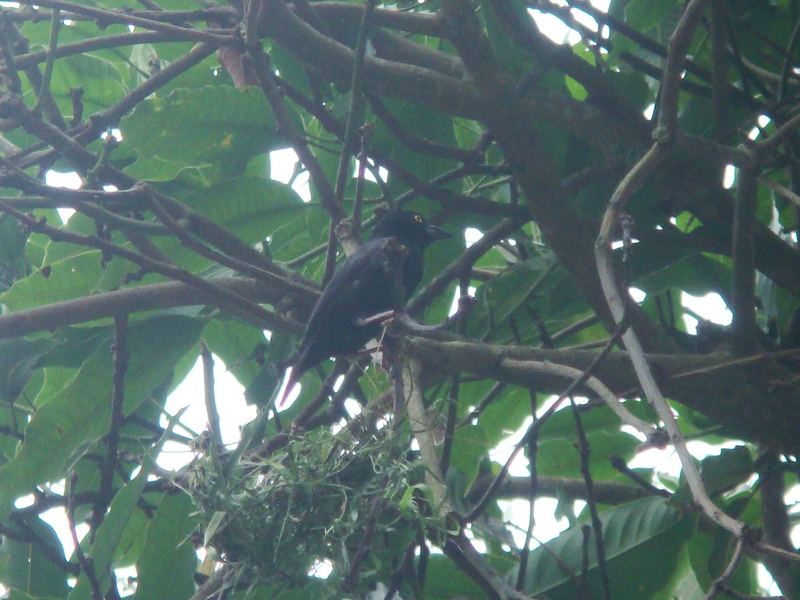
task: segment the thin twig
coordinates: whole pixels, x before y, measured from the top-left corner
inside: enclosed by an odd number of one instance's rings
[[[426,307],[434,298],[438,297],[451,282],[458,279],[463,273],[488,252],[502,239],[509,235],[523,224],[519,221],[510,219],[504,219],[485,233],[478,241],[473,244],[454,261],[444,269],[420,291],[416,295],[408,304],[408,313],[414,314]]]
[[[289,325],[289,321],[283,317],[270,312],[253,302],[211,282],[172,265],[136,253],[130,250],[97,237],[78,234],[49,226],[44,222],[18,211],[0,200],[0,211],[8,213],[33,231],[44,234],[55,241],[64,241],[94,248],[124,258],[141,267],[187,283],[207,294],[222,306],[247,322],[255,322],[259,326],[270,327],[276,324]]]
[[[624,459],[618,456],[615,456],[610,459],[610,464],[618,471],[629,478],[644,490],[650,494],[656,495],[665,498],[669,498],[672,494],[666,490],[659,488],[657,488],[628,466]]]
[[[711,0],[711,36],[712,40],[711,53],[713,66],[711,71],[712,81],[712,92],[714,123],[714,134],[716,139],[722,141],[728,130],[729,108],[728,79],[728,69],[727,24],[722,4],[724,0]]]
[[[77,558],[83,573],[89,581],[92,591],[92,600],[103,600],[104,597],[91,558],[85,555],[81,546],[77,533],[75,518],[75,508],[73,491],[77,481],[77,473],[73,473],[68,479],[67,502],[67,516],[68,526]]]
[[[757,194],[757,170],[739,169],[738,174],[736,201],[734,211],[732,254],[733,259],[731,309],[733,315],[731,327],[734,339],[735,351],[741,356],[752,354],[756,347],[756,332],[757,328],[755,286],[756,282],[754,225],[758,203]]]
[[[113,482],[118,460],[119,444],[124,418],[123,410],[124,398],[124,382],[129,360],[129,354],[127,345],[128,331],[127,315],[114,316],[115,335],[112,348],[113,360],[112,391],[112,400],[109,431],[105,438],[106,448],[106,455],[101,470],[97,496],[93,506],[91,525],[92,531],[96,533],[103,521],[106,513],[113,497]]]
[[[712,584],[706,596],[706,600],[712,600],[722,589],[727,583],[733,575],[740,562],[744,552],[745,547],[744,538],[739,537],[736,541],[736,545],[732,556],[725,570]]]
[[[446,414],[445,428],[440,461],[442,471],[446,474],[450,466],[451,454],[455,437],[456,422],[458,410],[458,399],[459,395],[461,378],[459,373],[455,373],[451,376],[450,385],[450,389],[446,400],[447,416]]]
[[[593,379],[592,373],[605,358],[616,343],[616,334],[603,351],[597,355],[587,370],[583,372],[576,369],[572,373],[577,371],[579,375],[539,418],[533,422],[514,449],[495,479],[477,504],[466,518],[464,522],[471,522],[483,513],[486,509],[505,478],[512,463],[520,451],[528,442],[531,436],[537,435],[538,430],[552,415],[566,398],[576,390]],[[502,363],[508,368],[521,368],[538,370],[548,373],[552,372],[553,364],[534,361],[514,361],[503,358]],[[559,374],[569,377],[565,371],[558,370]],[[645,427],[654,429],[652,425],[648,424]],[[619,327],[617,334],[624,329]],[[635,416],[635,421],[639,421]]]
[[[60,11],[56,9],[52,11],[50,35],[47,52],[47,56],[44,73],[42,77],[42,83],[37,97],[37,101],[34,107],[34,112],[40,112],[44,98],[50,95],[50,85],[57,46],[58,36],[61,24],[60,17]]]
[[[203,368],[204,398],[211,439],[217,454],[223,450],[223,441],[221,432],[220,419],[215,397],[214,372],[213,374],[214,364],[213,356],[205,343],[201,340],[200,345]]]
[[[602,523],[600,519],[593,488],[593,481],[590,470],[590,447],[578,408],[572,396],[570,396],[570,401],[578,435],[579,443],[580,469],[586,485],[587,495],[586,499],[590,512],[595,541],[599,571],[604,600],[610,600],[610,586],[603,534]]]
[[[444,548],[444,553],[494,597],[506,600],[532,600],[528,595],[513,588],[487,561],[485,556],[477,551],[462,530],[459,534],[449,535]]]
[[[369,510],[369,514],[363,527],[363,532],[357,549],[350,562],[350,569],[342,583],[342,589],[346,591],[354,590],[356,585],[359,580],[360,570],[369,553],[374,535],[376,531],[377,519],[380,514],[383,500],[377,493],[370,503]]]
[[[701,16],[703,9],[709,0],[692,0],[687,7],[672,37],[661,93],[662,102],[659,117],[659,125],[655,134],[656,142],[639,162],[628,173],[614,192],[604,216],[595,249],[598,269],[604,294],[614,319],[620,324],[626,313],[625,302],[618,288],[613,262],[611,245],[614,233],[624,213],[624,205],[631,196],[656,169],[666,157],[677,130],[677,115],[679,84],[686,53],[694,26]],[[628,327],[622,337],[645,396],[660,418],[680,459],[693,498],[707,516],[737,536],[742,536],[744,524],[728,516],[714,505],[710,500],[672,412],[645,358],[644,350],[634,329]]]
[[[501,393],[506,389],[507,384],[503,382],[496,382],[493,386],[486,394],[469,414],[461,421],[460,425],[463,426],[471,423],[478,419],[487,407],[498,398]]]
[[[362,76],[372,13],[376,4],[376,0],[366,0],[355,52],[350,84],[351,99],[347,117],[334,190],[334,202],[332,206],[326,208],[330,214],[331,220],[325,269],[322,282],[326,284],[332,276],[335,268],[337,239],[335,233],[336,227],[346,214],[343,208],[343,202],[349,174],[349,169],[354,152],[356,135],[361,123],[364,108],[364,100],[361,87]]]
[[[528,444],[529,475],[528,480],[529,485],[528,500],[528,524],[523,545],[520,554],[518,571],[515,589],[522,591],[524,587],[531,550],[530,546],[536,522],[535,517],[535,501],[539,492],[537,463],[538,445],[537,436],[532,436]],[[536,420],[537,401],[535,392],[529,391],[531,411],[534,420]]]
[[[285,137],[308,172],[314,190],[319,197],[322,205],[330,212],[335,212],[336,200],[334,191],[322,167],[306,141],[297,130],[287,110],[284,99],[275,81],[276,77],[269,63],[269,58],[260,46],[248,44],[248,56],[252,62],[253,67],[263,93],[273,111],[277,125],[278,133]]]
[[[192,41],[217,43],[228,45],[237,45],[240,40],[229,30],[225,30],[225,33],[220,34],[207,29],[191,29],[170,24],[147,18],[138,17],[126,12],[101,9],[59,0],[22,0],[20,4],[29,4],[67,11],[88,16],[106,24],[117,23],[136,26],[150,30],[182,34]]]
[[[421,457],[426,469],[426,482],[432,491],[436,511],[450,512],[444,503],[450,504],[446,500],[446,489],[433,433],[434,429],[424,405],[422,393],[421,364],[412,357],[407,360],[401,359],[396,361],[395,369],[401,371],[403,397],[412,432],[419,444]]]
[[[172,41],[177,41],[178,34],[174,32],[169,33],[149,31],[135,31],[137,32],[112,34],[101,37],[95,37],[75,42],[66,43],[58,46],[52,54],[57,59],[98,50],[116,48],[122,46],[132,46],[138,44],[154,43]],[[18,69],[25,69],[47,60],[50,55],[47,50],[41,50],[18,55],[14,57],[14,63]]]
[[[234,257],[210,247],[185,228],[163,205],[159,198],[147,188],[145,196],[149,203],[151,209],[167,228],[185,246],[202,256],[241,273],[262,281],[269,281],[275,277],[275,273],[262,268],[263,263],[259,265],[255,265],[250,262]]]
[[[460,162],[478,162],[482,157],[481,153],[471,149],[445,145],[414,134],[406,129],[402,123],[389,111],[379,96],[370,93],[367,98],[374,113],[395,136],[401,143],[413,151],[421,154],[453,160]]]
[[[347,180],[349,174],[349,165],[354,152],[356,137],[361,122],[364,104],[364,99],[362,91],[362,74],[372,16],[376,4],[376,0],[366,0],[363,13],[355,52],[350,91],[351,99],[345,126],[344,136],[335,186],[335,204],[332,208],[335,212],[331,213],[333,227],[345,215],[342,206]]]

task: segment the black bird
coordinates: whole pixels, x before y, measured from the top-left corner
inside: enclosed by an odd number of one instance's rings
[[[376,225],[369,240],[357,249],[334,274],[312,311],[302,342],[298,350],[286,388],[278,406],[282,404],[302,375],[311,368],[330,357],[357,353],[370,340],[380,335],[381,327],[379,323],[360,325],[359,320],[393,309],[393,286],[386,269],[388,240],[393,237],[402,248],[402,283],[406,301],[422,279],[424,248],[435,241],[451,237],[449,233],[438,227],[431,225],[419,214],[406,211],[393,211],[387,213]]]

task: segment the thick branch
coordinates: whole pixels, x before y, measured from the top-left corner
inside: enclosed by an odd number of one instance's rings
[[[51,331],[59,327],[94,321],[119,315],[180,306],[191,306],[213,302],[213,298],[204,294],[202,290],[183,282],[172,281],[113,291],[55,303],[31,309],[0,314],[0,339],[26,335],[41,331]],[[287,296],[294,296],[308,312],[316,299],[316,295],[302,286],[295,287],[288,285],[284,288],[265,285],[245,277],[215,278],[214,285],[258,302],[276,304]],[[297,333],[302,332],[303,326],[299,322],[283,331]]]
[[[719,355],[685,356],[648,354],[644,356],[668,397],[701,412],[745,439],[763,441],[780,452],[796,455],[800,453],[800,440],[796,437],[800,427],[800,383],[782,362],[789,357],[797,358],[798,351],[768,354],[740,359]],[[437,377],[459,372],[533,388],[542,393],[562,393],[566,380],[538,372],[504,368],[504,360],[551,362],[569,366],[585,371],[595,359],[596,352],[581,350],[551,350],[512,346],[502,346],[456,341],[445,342],[410,336],[407,340],[410,354],[422,360],[428,374]],[[629,357],[624,352],[612,352],[597,367],[595,376],[619,397],[639,397],[639,383]],[[766,385],[770,390],[769,394],[763,393]]]

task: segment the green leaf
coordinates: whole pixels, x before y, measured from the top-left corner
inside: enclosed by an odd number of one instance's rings
[[[0,468],[0,514],[6,514],[16,498],[27,493],[32,486],[64,477],[67,468],[87,443],[91,444],[108,432],[111,406],[111,381],[113,370],[110,347],[101,343],[80,369],[74,380],[41,407],[30,421],[25,431],[25,440],[15,458]],[[159,317],[131,325],[129,332],[130,363],[126,373],[124,413],[130,415],[170,373],[176,364],[197,341],[203,326],[202,322],[182,317]]]
[[[724,571],[730,563],[736,544],[735,538],[728,532],[720,528],[707,532],[700,532],[691,539],[687,547],[694,576],[700,588],[707,591],[711,585]],[[755,563],[749,558],[745,557],[734,572],[729,582],[732,587],[747,595],[757,595],[759,590]],[[790,570],[794,569],[789,565]]]
[[[17,279],[25,276],[27,268],[26,245],[29,235],[17,220],[4,215],[0,220],[0,286],[4,288],[8,287]]]
[[[729,490],[748,479],[754,472],[755,466],[750,449],[745,444],[731,448],[723,448],[717,456],[712,455],[705,458],[701,461],[701,476],[707,492],[712,495]]]
[[[52,303],[83,297],[99,291],[106,291],[119,288],[126,274],[137,269],[135,265],[121,258],[115,258],[104,267],[102,253],[98,250],[90,249],[83,247],[78,254],[46,263],[50,273],[46,276],[40,271],[35,272],[27,277],[16,282],[0,299],[5,304],[12,310],[22,310]]]
[[[242,240],[250,244],[263,241],[280,229],[290,224],[307,209],[307,205],[290,186],[277,181],[256,177],[243,176],[224,181],[218,184],[191,194],[182,200],[188,207],[199,212],[232,231]]]
[[[39,597],[53,597],[62,598],[66,597],[69,591],[66,575],[59,565],[52,562],[39,543],[30,545],[30,582],[28,590],[32,595]],[[37,518],[28,523],[37,538],[45,544],[49,551],[60,558],[64,555],[63,548],[57,534],[51,525]]]
[[[275,120],[261,91],[252,88],[208,87],[199,89],[174,91],[168,98],[153,98],[140,103],[131,115],[120,121],[124,145],[132,145],[138,155],[137,161],[124,170],[136,178],[154,181],[168,181],[174,179],[185,169],[198,170],[207,181],[214,181],[223,176],[232,176],[243,172],[252,156],[283,145],[276,135]]]
[[[147,528],[147,537],[140,559],[137,564],[138,582],[134,600],[159,600],[165,598],[172,600],[179,600],[192,597],[195,590],[193,578],[197,565],[197,556],[190,535],[197,523],[192,516],[194,507],[188,495],[182,492],[164,494],[157,512]]]
[[[571,95],[575,100],[582,101],[587,98],[588,94],[584,86],[574,79],[568,76],[565,76],[565,83]]]
[[[485,28],[494,53],[499,63],[503,69],[517,77],[521,77],[536,67],[542,67],[540,58],[538,64],[534,59],[536,53],[515,43],[514,39],[498,20],[494,8],[490,2],[480,2],[481,8],[479,15],[483,17]],[[527,6],[521,2],[514,0],[504,4],[509,13],[513,14],[512,18],[531,22]],[[531,34],[535,35],[535,26],[530,23]]]
[[[422,104],[392,99],[384,99],[385,107],[408,133],[420,138],[451,146],[456,146],[453,119]],[[399,142],[395,136],[382,122],[378,120],[371,141],[371,145],[385,154],[389,158],[397,162],[423,180],[429,180],[455,167],[456,163],[452,160],[428,155],[418,152]],[[390,187],[399,191],[407,189],[400,178],[390,178],[389,183]]]
[[[324,580],[315,578],[309,578],[304,581],[302,586],[291,589],[283,589],[283,585],[270,586],[258,585],[246,590],[235,592],[229,595],[230,600],[333,600],[340,597],[340,592],[334,588]]]
[[[671,581],[657,594],[653,596],[653,600],[675,600],[677,597],[681,600],[704,600],[706,595],[701,589],[692,569],[689,557],[688,546],[696,535],[692,537],[682,550],[676,567],[673,571],[673,575]]]
[[[51,92],[63,113],[72,116],[72,101],[70,97],[70,90],[80,87],[84,90],[82,101],[84,105],[84,116],[104,109],[120,99],[126,91],[121,82],[120,72],[108,61],[94,56],[85,54],[67,57],[60,59],[55,62],[50,86]]]
[[[611,596],[616,600],[645,600],[652,597],[668,583],[679,563],[682,548],[695,530],[695,518],[670,507],[662,498],[645,498],[610,510],[600,515],[602,525]],[[552,600],[573,600],[578,590],[577,583],[582,571],[581,563],[584,552],[584,537],[581,527],[573,527],[531,553],[523,591],[532,596],[546,596]],[[589,544],[589,570],[585,580],[587,597],[602,597],[595,544],[593,540]]]
[[[21,310],[45,304],[78,298],[94,293],[117,289],[122,285],[125,275],[139,268],[124,259],[117,257],[104,266],[102,253],[89,247],[70,243],[47,240],[40,268],[47,269],[33,272],[27,277],[16,282],[12,288],[2,296],[2,301],[14,310]],[[97,235],[95,221],[79,213],[72,216],[69,221],[59,228],[69,232],[92,237]],[[115,233],[112,237],[113,242],[125,247],[131,246],[120,233]],[[48,214],[48,222],[53,222]]]
[[[489,449],[487,445],[485,433],[482,426],[467,425],[456,429],[454,433],[454,438],[451,456],[451,467],[455,467],[465,474],[467,478],[465,489],[471,486],[478,474],[481,458],[487,455]]]
[[[203,339],[210,351],[221,358],[228,369],[244,387],[249,386],[260,370],[258,359],[262,359],[268,343],[262,332],[249,326],[236,321],[225,321],[218,319],[207,324],[203,332]]]
[[[614,456],[632,457],[641,443],[634,437],[620,432],[622,424],[618,417],[609,409],[602,407],[580,415],[590,449],[590,465],[592,476],[598,479],[612,479],[618,474],[610,464],[610,458]],[[554,414],[542,427],[539,433],[539,448],[537,454],[537,471],[543,475],[580,477],[580,456],[576,446],[578,440],[573,413],[569,407],[565,407]],[[633,405],[627,401],[626,406]]]
[[[149,520],[146,514],[139,507],[132,512],[128,521],[120,537],[119,542],[114,550],[114,554],[112,558],[112,563],[116,568],[121,567],[127,567],[136,564],[142,550],[144,544],[146,532]],[[95,471],[99,474],[95,464]]]
[[[682,600],[705,600],[707,596],[706,592],[702,589],[694,572],[690,570],[678,585],[675,586],[673,590],[668,590],[668,595],[662,596],[664,600],[674,600],[674,598],[679,598]]]
[[[479,288],[476,295],[478,304],[471,314],[468,323],[468,335],[475,336],[489,332],[492,327],[496,328],[503,323],[528,299],[530,294],[539,287],[538,280],[545,272],[548,267],[547,263],[538,257],[508,268]]]
[[[242,176],[193,192],[181,200],[185,205],[209,218],[222,227],[235,234],[241,240],[250,245],[263,242],[281,228],[290,227],[309,208],[291,187],[280,182],[254,177]],[[177,239],[170,237],[156,243],[159,248],[177,264],[190,271],[200,272],[212,265],[212,261],[197,254],[182,244]]]
[[[110,505],[108,513],[97,532],[91,551],[91,556],[96,575],[100,583],[101,589],[105,589],[109,582],[112,565],[112,558],[130,518],[136,510],[149,475],[155,466],[155,461],[183,411],[180,411],[171,421],[162,437],[146,455],[140,471],[135,478],[116,494]],[[90,600],[93,596],[91,584],[86,574],[82,573],[69,596],[69,600]]]
[[[36,597],[65,598],[69,592],[65,574],[61,567],[52,562],[48,557],[54,556],[64,560],[64,550],[52,526],[36,517],[25,519],[25,529],[21,531],[15,523],[7,526],[22,538],[35,538],[38,542],[29,544],[9,537],[4,537],[0,549],[0,580],[5,587],[30,594]]]
[[[663,19],[676,8],[676,4],[675,0],[631,0],[625,10],[625,20],[626,24],[640,31],[648,31],[660,25]]]
[[[479,422],[483,428],[487,438],[486,442],[489,448],[493,448],[508,436],[509,432],[519,429],[527,418],[531,415],[530,395],[528,390],[511,385],[501,396],[493,401],[483,412],[479,418]],[[476,405],[480,398],[476,398],[471,404]]]
[[[448,558],[440,554],[432,554],[429,560],[424,589],[424,599],[429,600],[452,600],[456,598],[470,598],[483,599],[488,597],[483,589],[471,578],[461,570]]]
[[[744,444],[733,448],[722,448],[718,456],[711,455],[704,458],[700,462],[700,473],[706,490],[711,497],[731,489],[745,481],[753,474],[755,467],[751,452]],[[692,500],[692,495],[685,481],[683,481],[681,486],[671,499],[673,505],[678,506]]]
[[[37,597],[30,595],[15,589],[11,589],[7,597],[7,600],[38,600]]]
[[[23,338],[0,339],[0,400],[10,404],[14,402],[25,387],[31,375],[32,370],[41,357],[51,350],[54,344],[49,340],[39,339],[30,341]]]

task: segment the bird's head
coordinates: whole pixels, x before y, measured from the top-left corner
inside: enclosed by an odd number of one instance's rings
[[[392,211],[386,212],[373,230],[371,239],[394,237],[403,242],[408,242],[424,247],[435,241],[453,237],[450,233],[439,227],[429,224],[423,216],[417,213],[409,211]]]

